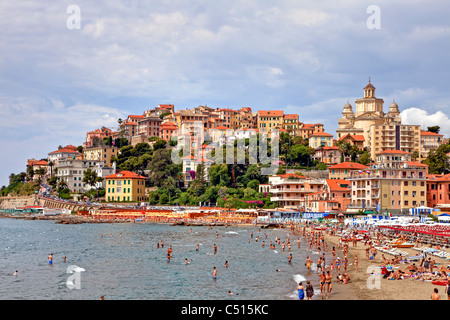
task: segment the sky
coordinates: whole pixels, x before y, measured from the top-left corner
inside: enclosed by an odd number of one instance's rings
[[[202,105],[224,108],[251,107],[253,111],[275,109],[298,114],[300,121],[307,123],[324,123],[325,131],[334,135],[344,105],[361,97],[369,78],[376,89],[376,96],[383,99],[386,113],[394,99],[400,108],[403,123],[420,125],[426,130],[427,126],[439,125],[446,138],[450,136],[450,96],[449,83],[450,59],[450,2],[446,0],[427,1],[411,0],[386,1],[344,0],[337,1],[267,0],[99,1],[65,0],[23,1],[0,1],[0,185],[8,185],[8,175],[25,171],[27,158],[44,159],[60,145],[82,145],[88,131],[103,127],[116,128],[118,119],[131,114],[140,114],[161,104],[174,104],[176,110],[192,108]]]

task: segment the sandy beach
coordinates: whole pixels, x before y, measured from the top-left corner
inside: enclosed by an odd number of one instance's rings
[[[445,286],[439,286],[433,285],[430,281],[412,280],[408,278],[400,280],[390,280],[381,278],[380,284],[379,288],[369,289],[368,284],[368,280],[370,275],[367,271],[368,267],[381,266],[383,261],[382,254],[389,259],[395,258],[393,255],[378,252],[374,260],[368,260],[366,257],[366,246],[360,240],[355,248],[349,242],[349,255],[348,253],[349,266],[347,270],[351,280],[349,284],[339,284],[334,277],[333,286],[333,294],[331,299],[336,300],[431,300],[431,294],[434,288],[438,289],[442,300],[447,300],[447,295],[445,292]],[[337,255],[342,259],[343,255],[342,250],[338,248],[340,236],[331,236],[323,231],[324,239],[328,244],[328,250],[335,246]],[[438,268],[443,265],[446,266],[450,263],[436,256],[431,256]],[[409,256],[415,256],[419,251],[409,248],[402,248],[402,250],[408,252]],[[358,272],[356,272],[354,264],[354,256],[358,255]],[[399,268],[403,270],[408,266],[414,262],[410,262],[407,264],[401,264]],[[420,266],[420,261],[414,263]]]

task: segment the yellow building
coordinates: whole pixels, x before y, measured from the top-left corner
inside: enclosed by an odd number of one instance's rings
[[[111,162],[111,157],[113,156],[117,157],[118,153],[118,148],[113,146],[101,146],[97,147],[88,147],[83,150],[84,157],[86,160],[103,161],[106,167],[111,167],[112,163]]]
[[[133,172],[127,171],[123,171],[106,177],[106,190],[105,197],[106,201],[145,201],[145,177],[139,175]]]
[[[313,134],[309,136],[309,145],[310,147],[315,149],[321,147],[329,147],[333,146],[333,135],[330,134],[325,132],[319,132]]]
[[[276,129],[282,129],[283,127],[284,122],[283,111],[279,110],[271,111],[260,110],[258,111],[257,122],[257,126],[261,133],[267,133],[267,137],[269,137],[270,139],[271,134],[271,130]]]

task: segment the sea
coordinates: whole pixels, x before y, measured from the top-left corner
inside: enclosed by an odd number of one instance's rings
[[[111,223],[57,224],[51,220],[32,220],[1,218],[0,223],[0,300],[97,300],[101,298],[113,300],[298,300],[296,287],[301,280],[305,286],[309,279],[316,290],[313,299],[321,299],[317,273],[306,270],[305,263],[307,255],[315,262],[319,256],[319,252],[308,250],[308,243],[302,238],[292,234],[287,229],[262,229],[258,227],[192,226],[174,226],[167,224],[145,223]],[[269,248],[270,241],[275,242],[277,237],[284,241],[290,236],[291,248],[283,250],[278,244],[274,250]],[[167,258],[167,250],[170,245],[173,251],[170,263]],[[52,265],[48,261],[48,254],[53,254]],[[217,278],[213,278],[213,267],[217,269]],[[298,237],[301,241],[301,247],[296,246]],[[287,261],[292,253],[292,263]],[[200,250],[195,250],[198,242]],[[214,244],[218,250],[214,254]]]

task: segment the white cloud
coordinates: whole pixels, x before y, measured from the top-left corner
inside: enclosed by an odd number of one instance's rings
[[[402,123],[414,125],[421,125],[422,129],[425,130],[431,126],[440,126],[440,133],[446,137],[450,137],[450,120],[449,115],[442,111],[438,111],[434,113],[430,113],[426,110],[418,108],[409,108],[401,112]]]

